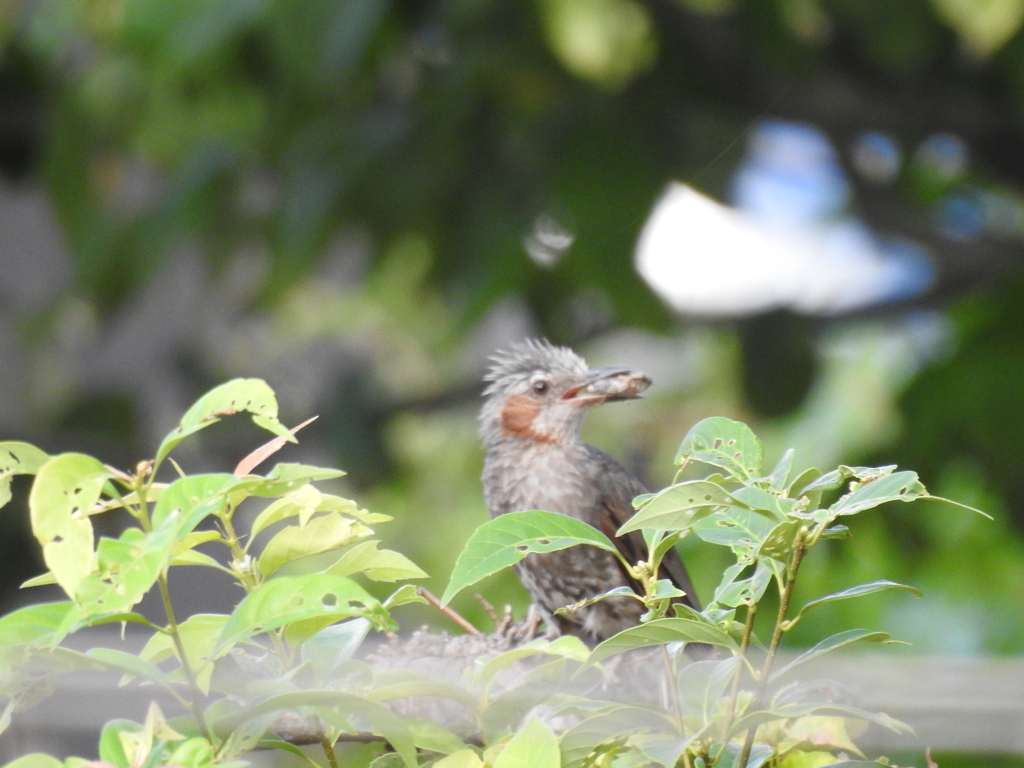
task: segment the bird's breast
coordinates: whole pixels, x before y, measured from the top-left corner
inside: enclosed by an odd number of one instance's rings
[[[483,481],[485,500],[492,517],[510,512],[536,509],[565,514],[592,524],[599,501],[596,478],[588,477],[586,461],[576,454],[575,447],[549,444],[532,444],[524,441],[524,445],[490,451],[485,459]]]

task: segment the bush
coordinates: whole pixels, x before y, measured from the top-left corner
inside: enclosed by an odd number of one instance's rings
[[[676,460],[681,473],[691,465],[709,465],[714,473],[635,500],[639,511],[619,532],[642,530],[652,554],[647,562],[622,564],[645,590],[633,596],[647,608],[641,624],[589,649],[574,638],[540,639],[478,661],[462,687],[404,670],[379,671],[354,657],[367,632],[395,630],[392,608],[422,598],[410,583],[379,601],[352,577],[397,583],[426,575],[402,554],[381,548],[370,527],[390,519],[313,486],[343,472],[285,462],[260,476],[252,472],[295,436],[278,421],[275,395],[262,380],[234,380],[203,396],[159,446],[154,458],[126,474],[82,453],[51,456],[26,443],[0,442],[0,502],[9,501],[12,475],[35,474],[29,500],[32,527],[49,571],[27,584],[57,583],[70,599],[22,608],[0,619],[0,695],[5,703],[0,728],[7,728],[17,710],[35,703],[51,676],[73,669],[108,669],[162,688],[189,714],[168,721],[154,702],[142,723],[112,720],[99,736],[99,759],[117,767],[237,765],[256,746],[285,750],[319,766],[307,751],[276,736],[284,714],[301,719],[333,768],[339,738],[372,744],[362,756],[376,767],[435,765],[439,768],[681,765],[687,768],[876,764],[844,758],[857,753],[846,724],[862,720],[900,731],[907,727],[885,715],[813,698],[814,687],[797,685],[792,674],[810,659],[857,644],[891,642],[886,633],[855,629],[833,634],[782,667],[775,665],[781,639],[806,613],[821,604],[910,587],[882,579],[818,598],[795,610],[790,601],[803,558],[819,541],[848,535],[838,520],[892,502],[931,498],[913,471],[843,466],[826,474],[813,468],[791,479],[792,451],[763,476],[761,443],[745,425],[722,418],[705,419],[686,435]],[[580,545],[598,546],[622,558],[611,539],[579,522],[547,511],[506,514],[479,527],[459,558],[443,603],[468,586],[530,554]],[[239,411],[276,436],[227,474],[184,474],[168,455],[183,439]],[[660,705],[612,700],[564,693],[564,683],[594,675],[611,656],[656,646],[667,686]],[[708,606],[700,612],[674,601],[682,593],[657,575],[660,560],[680,539],[691,534],[735,554]],[[167,586],[168,569],[181,566],[210,567],[235,580],[247,593],[231,613],[176,617]],[[78,652],[60,643],[84,627],[131,622],[152,633],[137,656],[107,647]],[[452,699],[466,712],[460,723],[438,723],[387,704],[423,696]],[[123,509],[135,520],[118,538],[94,538],[92,516]],[[767,644],[759,643],[753,630],[758,608],[773,585],[779,605]],[[154,587],[162,597],[167,624],[157,626],[134,609]],[[86,760],[33,754],[8,765],[82,767]],[[265,504],[244,536],[236,530],[237,510],[256,501]],[[688,642],[717,647],[720,657],[688,663],[682,651]],[[212,542],[228,554],[226,565],[195,548]],[[169,484],[155,479],[166,461],[181,475]],[[517,676],[497,687],[495,680],[525,659]],[[619,589],[565,610],[624,593]],[[810,723],[819,737],[806,737]]]

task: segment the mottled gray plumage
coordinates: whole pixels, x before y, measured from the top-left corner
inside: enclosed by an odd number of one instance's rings
[[[616,538],[615,531],[633,514],[632,499],[646,491],[640,482],[610,455],[581,441],[580,431],[587,408],[607,401],[633,398],[651,382],[643,374],[620,368],[590,370],[583,359],[571,350],[542,341],[530,340],[514,344],[496,355],[487,377],[486,400],[480,413],[480,433],[486,454],[482,479],[486,503],[492,517],[515,511],[538,509],[567,515],[588,523],[609,536],[631,564],[647,557],[646,547],[639,532]],[[611,598],[569,614],[553,615],[555,610],[622,585],[637,586],[612,554],[592,547],[579,546],[553,553],[528,555],[517,567],[520,578],[548,620],[562,632],[597,642],[638,623],[643,609],[639,601],[626,597]],[[689,577],[674,550],[663,560],[661,578],[669,578],[688,595],[683,601],[699,609]]]

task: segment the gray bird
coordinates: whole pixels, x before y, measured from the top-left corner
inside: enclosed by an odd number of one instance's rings
[[[485,401],[480,414],[480,433],[486,454],[482,477],[485,500],[492,517],[515,511],[541,509],[580,519],[609,536],[630,564],[648,558],[647,548],[639,531],[617,538],[616,530],[635,512],[631,500],[646,491],[642,484],[609,454],[580,440],[582,421],[589,408],[605,402],[635,398],[651,383],[648,376],[623,368],[589,369],[584,360],[569,348],[554,346],[545,340],[525,340],[497,353],[486,377]],[[520,579],[551,626],[593,644],[639,623],[644,606],[630,597],[613,597],[571,613],[554,615],[555,610],[623,585],[641,589],[612,554],[590,546],[577,546],[562,551],[529,555],[516,566]],[[670,580],[687,595],[681,600],[699,611],[700,607],[685,567],[674,550],[663,559],[659,576]]]

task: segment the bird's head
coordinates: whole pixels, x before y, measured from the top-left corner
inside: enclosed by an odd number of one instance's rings
[[[613,367],[589,369],[584,359],[568,348],[555,346],[544,340],[529,339],[511,345],[494,356],[485,380],[488,384],[484,392],[486,400],[480,415],[480,433],[486,447],[508,439],[518,439],[545,442],[561,442],[578,438],[583,416],[589,407],[606,402],[637,398],[652,382],[645,374],[625,368]]]

